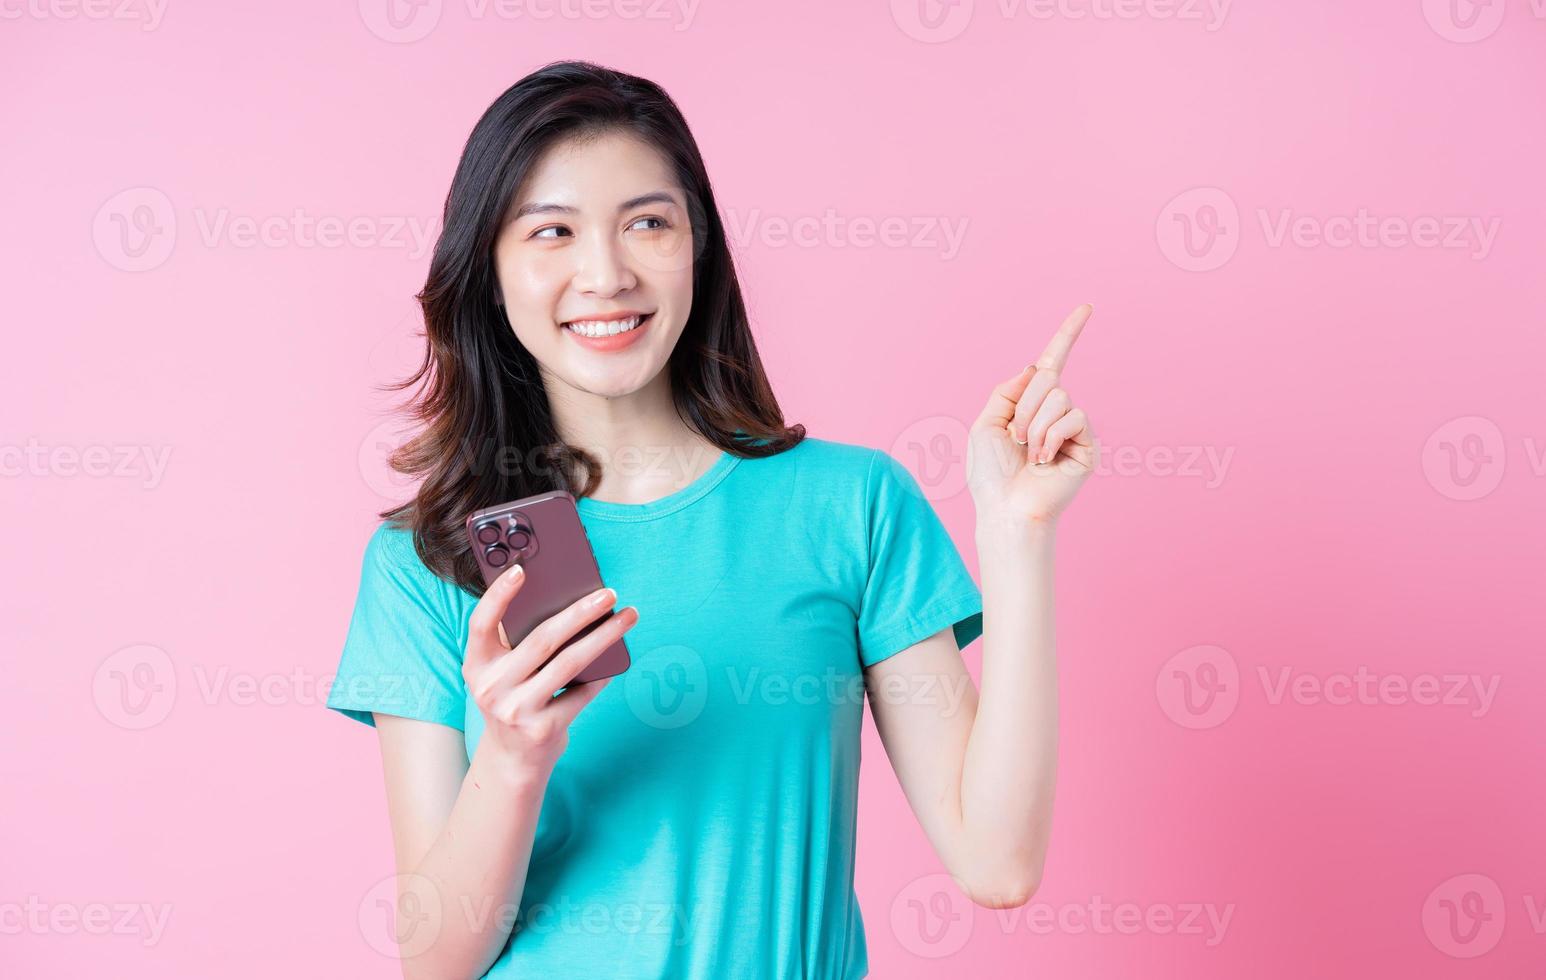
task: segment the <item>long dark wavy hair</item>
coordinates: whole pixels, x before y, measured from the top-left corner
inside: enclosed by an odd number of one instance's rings
[[[422,363],[409,378],[385,386],[391,392],[422,385],[405,409],[424,428],[388,457],[393,470],[421,479],[414,499],[379,514],[394,526],[411,529],[417,555],[432,572],[478,596],[485,589],[465,536],[465,518],[476,509],[558,488],[586,497],[600,481],[600,461],[560,440],[536,360],[518,340],[496,296],[493,248],[512,198],[544,151],[558,141],[623,129],[659,149],[669,161],[687,200],[693,241],[693,299],[689,319],[667,365],[675,409],[686,424],[721,449],[742,457],[770,456],[793,447],[806,436],[803,425],[786,426],[756,349],[721,219],[699,148],[675,102],[654,82],[587,62],[563,61],[546,65],[509,87],[481,116],[467,140],[444,205],[443,223],[424,288],[416,295],[424,313],[426,346]],[[518,460],[520,465],[498,465],[497,460]]]

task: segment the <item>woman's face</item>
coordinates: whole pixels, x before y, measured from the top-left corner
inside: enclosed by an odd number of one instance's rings
[[[662,153],[633,135],[613,132],[587,140],[573,139],[554,144],[540,159],[518,192],[494,248],[499,292],[516,336],[541,365],[546,383],[556,381],[606,398],[627,395],[647,385],[666,364],[690,314],[693,288],[693,241],[685,197]]]

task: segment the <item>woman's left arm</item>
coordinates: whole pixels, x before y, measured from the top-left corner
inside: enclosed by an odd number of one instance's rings
[[[968,480],[977,510],[976,538],[983,595],[982,693],[975,690],[949,627],[864,671],[877,727],[904,791],[927,836],[958,885],[977,904],[995,908],[1023,905],[1039,887],[1048,844],[1056,770],[1058,714],[1054,619],[1053,562],[1057,519],[1096,465],[1098,450],[1085,414],[1059,384],[1068,354],[1092,310],[1085,304],[1072,313],[1036,362],[996,387],[970,432],[967,457]]]

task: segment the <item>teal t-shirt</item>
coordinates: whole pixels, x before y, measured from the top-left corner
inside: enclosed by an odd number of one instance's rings
[[[641,618],[625,638],[633,664],[578,715],[546,791],[520,907],[509,943],[487,976],[781,980],[803,977],[850,980],[868,975],[864,925],[853,888],[864,668],[950,626],[961,648],[981,634],[981,594],[950,537],[909,471],[884,451],[808,437],[791,450],[759,460],[724,454],[692,485],[648,504],[577,501],[603,579]],[[460,668],[474,596],[432,574],[417,557],[408,531],[381,526],[366,545],[360,590],[328,705],[369,724],[375,711],[443,724],[463,731],[470,758],[482,733],[482,715],[467,695]]]

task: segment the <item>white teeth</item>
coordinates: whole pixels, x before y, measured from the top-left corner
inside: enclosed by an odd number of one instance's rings
[[[624,320],[602,321],[577,321],[566,324],[565,327],[581,335],[589,337],[602,337],[630,331],[638,327],[644,317],[634,316]]]

